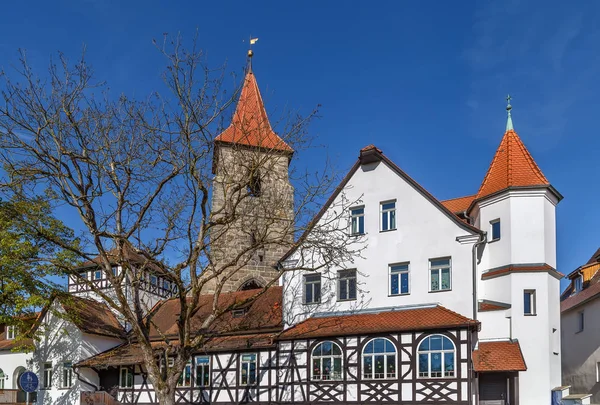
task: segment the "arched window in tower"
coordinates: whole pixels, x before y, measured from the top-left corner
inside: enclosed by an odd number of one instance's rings
[[[239,288],[238,291],[252,290],[259,289],[263,288],[263,285],[255,279],[250,279],[242,284]]]
[[[338,345],[331,341],[326,341],[317,345],[312,352],[312,371],[311,375],[313,380],[342,380],[342,351]]]
[[[396,377],[396,349],[393,343],[389,340],[385,338],[375,338],[368,342],[364,347],[362,356],[363,364],[362,374],[364,379],[388,379]]]
[[[455,347],[453,343],[448,337],[441,335],[431,335],[424,339],[420,344],[418,348],[418,367],[419,377],[432,378],[455,377]]]

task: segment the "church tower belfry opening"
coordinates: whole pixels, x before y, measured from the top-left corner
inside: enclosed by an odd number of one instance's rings
[[[249,63],[231,124],[214,140],[212,206],[211,219],[220,223],[210,231],[213,271],[217,274],[206,286],[206,292],[214,292],[220,284],[223,292],[264,287],[279,275],[275,264],[292,245],[294,229],[294,192],[288,176],[289,165],[294,151],[271,127],[255,76]],[[250,61],[253,54],[249,53]]]

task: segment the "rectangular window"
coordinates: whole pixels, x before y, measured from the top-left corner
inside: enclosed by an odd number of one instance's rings
[[[62,388],[69,388],[73,386],[73,376],[72,363],[70,362],[65,362],[63,363],[62,384]]]
[[[535,291],[536,290],[524,290],[524,315],[535,315],[536,313]]]
[[[240,385],[252,385],[256,383],[257,365],[256,359],[258,355],[254,354],[241,354],[240,375]]]
[[[133,388],[133,375],[132,370],[128,367],[121,367],[120,372],[120,377],[119,384],[120,388]]]
[[[583,290],[583,277],[582,275],[578,275],[574,282],[574,292],[577,293]]]
[[[171,291],[171,285],[170,281],[166,280],[164,280],[163,283],[163,289],[168,290],[166,291]]]
[[[380,231],[396,230],[396,213],[395,200],[390,202],[383,202],[380,204],[381,218],[381,226]]]
[[[304,304],[311,304],[320,303],[321,299],[321,274],[308,274],[304,276]]]
[[[95,270],[93,274],[93,278],[94,280],[98,280],[102,279],[102,271],[100,270]]]
[[[596,365],[596,382],[600,382],[600,362],[597,362]]]
[[[210,356],[195,356],[195,386],[200,387],[208,387],[210,384]]]
[[[491,221],[490,220],[491,234],[491,241],[496,241],[500,239],[501,235],[501,230],[500,219],[496,219]]]
[[[390,278],[390,295],[401,295],[410,293],[409,288],[409,263],[400,263],[398,264],[394,264],[389,266]]]
[[[153,275],[150,275],[150,282],[152,286],[157,286],[158,284],[158,280],[157,276]]]
[[[179,378],[178,383],[177,385],[181,387],[190,387],[191,385],[192,377],[191,372],[192,374],[192,367],[191,362],[188,362],[185,366]]]
[[[43,383],[42,388],[46,389],[51,388],[52,384],[53,371],[52,368],[52,363],[44,363],[43,366]]]
[[[85,280],[87,280],[88,276],[88,274],[85,270],[84,272],[79,273],[80,277]]]
[[[118,268],[116,267],[112,267],[112,273],[114,277],[115,275],[115,278],[118,274]]]
[[[579,311],[577,317],[578,315],[578,331],[576,332],[582,332],[584,329],[585,324],[584,323],[585,319],[584,315],[584,311]]]
[[[442,258],[440,259],[429,259],[430,273],[430,291],[442,291],[451,290],[451,258]]]
[[[16,338],[16,329],[15,325],[10,325],[6,327],[6,339],[8,340],[12,340]]]
[[[351,209],[351,235],[362,235],[365,233],[364,228],[364,207],[359,207]]]
[[[344,270],[338,272],[338,301],[352,300],[356,300],[357,292],[357,279],[356,270]]]

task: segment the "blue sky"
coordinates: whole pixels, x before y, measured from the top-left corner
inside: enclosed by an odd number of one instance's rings
[[[318,168],[327,151],[343,172],[352,165],[361,147],[373,143],[438,198],[447,199],[476,192],[503,134],[505,123],[505,94],[512,94],[514,126],[548,179],[565,197],[557,209],[558,269],[566,274],[587,260],[600,245],[600,225],[599,204],[600,144],[597,94],[600,89],[600,24],[600,3],[592,1],[572,3],[550,0],[542,2],[507,1],[421,2],[318,2],[248,1],[242,2],[76,0],[11,2],[4,5],[0,27],[0,67],[8,68],[16,61],[18,48],[27,49],[30,62],[41,69],[58,50],[75,59],[85,43],[88,59],[99,77],[107,81],[112,89],[134,96],[145,96],[157,87],[164,63],[151,41],[162,38],[163,33],[180,33],[189,40],[198,29],[200,46],[206,50],[209,64],[217,67],[227,61],[229,70],[242,73],[249,35],[261,38],[255,48],[254,69],[269,110],[275,115],[286,107],[306,113],[320,103],[320,117],[310,128],[322,148],[295,157]]]

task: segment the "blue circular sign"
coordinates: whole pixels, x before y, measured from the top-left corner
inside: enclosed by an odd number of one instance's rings
[[[19,378],[19,383],[23,391],[31,393],[36,391],[38,386],[39,382],[38,378],[36,374],[30,371],[25,371]]]

